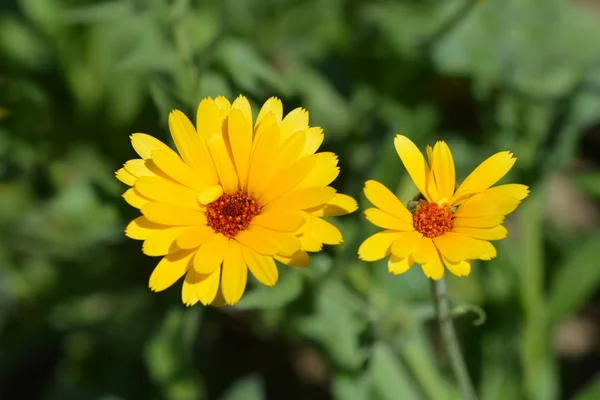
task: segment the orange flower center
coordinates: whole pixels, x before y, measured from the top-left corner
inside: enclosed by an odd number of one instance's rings
[[[426,237],[431,238],[437,237],[451,230],[453,226],[453,213],[450,207],[443,207],[435,203],[429,203],[423,200],[420,200],[416,207],[416,211],[413,217],[413,225],[415,229]]]
[[[220,233],[229,238],[235,237],[239,231],[247,229],[253,217],[260,213],[260,208],[256,200],[248,196],[247,193],[241,191],[234,194],[224,194],[212,203],[208,204],[206,213],[207,223],[215,232]]]

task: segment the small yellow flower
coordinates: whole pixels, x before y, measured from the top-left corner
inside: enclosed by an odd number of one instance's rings
[[[245,290],[249,270],[260,283],[269,286],[276,285],[279,275],[274,259],[291,266],[306,267],[310,261],[307,252],[319,252],[324,244],[340,244],[343,238],[338,229],[321,217],[349,214],[358,207],[351,197],[338,193],[329,185],[339,174],[336,155],[332,153],[316,153],[323,140],[322,128],[308,126],[308,112],[298,107],[282,119],[282,103],[276,98],[271,98],[262,107],[254,124],[250,105],[245,97],[240,96],[232,104],[224,97],[206,98],[198,105],[196,129],[182,112],[175,110],[170,113],[168,123],[178,153],[160,141],[146,134],[136,133],[131,136],[132,145],[141,158],[128,161],[116,174],[117,178],[131,187],[122,195],[129,204],[141,210],[142,215],[131,222],[126,229],[126,236],[144,241],[142,251],[149,256],[163,256],[150,277],[149,286],[154,291],[163,291],[185,275],[182,291],[182,301],[187,305],[194,305],[199,301],[205,305],[232,305],[238,302]]]
[[[490,157],[478,166],[457,189],[453,157],[446,143],[440,140],[433,147],[427,146],[428,163],[413,142],[405,136],[397,135],[394,142],[396,150],[402,162],[424,199],[409,205],[413,212],[407,209],[394,194],[379,182],[371,180],[366,183],[364,190],[366,197],[377,208],[370,208],[365,211],[366,218],[374,225],[387,229],[366,239],[359,248],[359,257],[366,261],[377,261],[391,254],[388,263],[388,270],[395,274],[405,273],[415,262],[420,264],[425,275],[435,281],[443,277],[445,264],[449,271],[458,276],[468,276],[471,270],[470,259],[490,260],[496,256],[496,248],[488,241],[502,239],[507,236],[507,230],[502,224],[506,215],[514,211],[518,205],[529,193],[527,186],[519,184],[508,184],[490,188],[511,169],[516,160],[509,151],[501,152]]]

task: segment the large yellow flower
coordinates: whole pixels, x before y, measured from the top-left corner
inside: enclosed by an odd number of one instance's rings
[[[421,194],[421,199],[408,205],[412,212],[406,208],[395,195],[379,182],[371,180],[366,183],[364,190],[366,197],[376,207],[365,210],[366,218],[373,224],[386,230],[373,235],[363,242],[359,249],[359,257],[366,261],[377,261],[391,254],[388,263],[388,270],[396,275],[405,272],[416,262],[420,264],[425,275],[435,281],[443,277],[445,265],[456,276],[468,276],[471,270],[470,259],[490,260],[496,256],[496,248],[488,241],[503,239],[507,234],[506,228],[501,225],[506,215],[514,211],[518,205],[529,193],[527,186],[519,184],[508,184],[490,188],[511,169],[516,160],[508,151],[495,154],[479,165],[456,190],[456,181],[453,157],[446,143],[440,140],[433,147],[427,146],[428,163],[413,142],[403,135],[397,135],[394,142],[398,155]]]
[[[245,290],[249,270],[260,283],[271,286],[278,281],[278,271],[274,259],[291,266],[307,267],[309,260],[308,252],[319,252],[324,244],[340,244],[343,238],[338,229],[321,217],[348,214],[358,208],[355,201],[327,186],[338,176],[337,157],[332,153],[315,153],[323,141],[322,128],[308,126],[308,112],[298,107],[282,119],[282,103],[276,98],[271,98],[262,107],[254,124],[250,105],[245,97],[240,96],[232,104],[224,97],[206,98],[198,105],[196,129],[182,112],[175,110],[169,114],[169,128],[178,152],[149,135],[138,133],[131,135],[132,145],[141,158],[128,161],[116,174],[117,178],[132,187],[122,195],[128,203],[141,210],[142,215],[131,222],[125,230],[128,237],[144,241],[142,251],[149,256],[163,256],[150,277],[149,287],[156,292],[169,287],[185,274],[181,298],[185,304],[224,305],[237,303]]]

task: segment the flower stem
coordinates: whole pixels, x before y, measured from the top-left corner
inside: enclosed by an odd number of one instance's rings
[[[449,300],[448,299],[445,280],[443,278],[437,281],[432,281],[432,286],[437,313],[438,321],[440,326],[442,341],[452,369],[459,385],[460,391],[464,400],[477,400],[477,395],[475,391],[465,364],[464,357],[460,348],[457,338],[453,323]]]

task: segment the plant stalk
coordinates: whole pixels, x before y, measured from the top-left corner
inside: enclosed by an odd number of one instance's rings
[[[437,281],[432,281],[432,286],[438,321],[440,328],[442,341],[452,369],[459,386],[460,391],[464,400],[477,400],[477,396],[469,375],[453,324],[450,303],[448,298],[445,280],[443,278]]]

